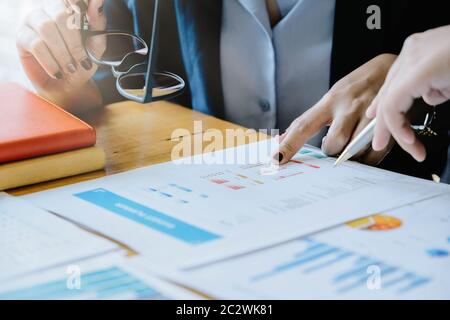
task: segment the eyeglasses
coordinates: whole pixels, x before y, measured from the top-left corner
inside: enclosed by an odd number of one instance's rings
[[[159,0],[153,1],[153,16],[151,36],[149,45],[139,36],[118,30],[95,31],[89,30],[85,14],[81,20],[82,25],[83,43],[88,56],[92,62],[100,66],[106,66],[111,67],[112,72],[116,80],[116,87],[119,93],[127,99],[141,103],[148,103],[154,101],[170,99],[180,94],[185,87],[185,82],[181,77],[173,73],[166,71],[155,71],[155,48],[157,44],[158,18],[159,16]]]

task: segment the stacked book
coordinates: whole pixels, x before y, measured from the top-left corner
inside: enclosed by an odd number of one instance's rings
[[[74,116],[17,84],[0,84],[0,191],[89,172],[105,168],[105,156],[103,150],[95,146],[96,142],[96,134],[93,128]]]

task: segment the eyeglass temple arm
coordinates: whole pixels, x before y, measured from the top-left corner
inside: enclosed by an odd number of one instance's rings
[[[153,73],[155,61],[155,56],[154,52],[157,47],[158,35],[158,28],[159,22],[158,24],[159,10],[159,0],[154,0],[153,20],[151,38],[149,43],[148,66],[146,78],[146,86],[145,90],[144,103],[152,102],[153,89],[154,85],[153,84]]]

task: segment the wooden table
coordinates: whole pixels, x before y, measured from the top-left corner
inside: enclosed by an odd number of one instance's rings
[[[129,102],[124,102],[110,105],[88,114],[78,116],[97,130],[97,143],[105,151],[107,162],[104,170],[26,187],[7,191],[13,195],[22,195],[89,180],[149,165],[170,161],[172,148],[179,142],[172,140],[172,134],[176,129],[185,128],[193,135],[200,134],[209,129],[217,129],[224,133],[228,129],[243,129],[245,135],[240,139],[236,139],[237,144],[247,143],[256,139],[266,139],[266,135],[256,135],[237,125],[166,102],[158,102],[146,105]],[[138,254],[127,246],[103,234],[86,230],[115,243],[127,251],[130,257]],[[194,121],[202,121],[202,132],[194,132]],[[198,292],[185,288],[208,299],[211,298]]]
[[[202,121],[202,131],[210,129],[217,129],[224,133],[226,129],[244,129],[240,126],[199,113],[183,107],[166,102],[158,102],[146,105],[129,102],[123,102],[110,105],[79,117],[94,127],[97,132],[97,144],[105,150],[107,161],[105,170],[17,189],[8,191],[13,195],[22,195],[88,180],[136,168],[169,161],[172,149],[178,142],[171,139],[173,131],[180,128],[185,128],[193,135],[201,134],[202,132],[194,132],[194,121]],[[245,142],[255,139],[255,135],[246,131]]]

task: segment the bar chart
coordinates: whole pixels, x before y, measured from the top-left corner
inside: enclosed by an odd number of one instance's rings
[[[276,264],[270,267],[267,271],[254,275],[250,278],[250,282],[255,283],[263,281],[273,277],[278,277],[282,274],[288,272],[295,272],[300,276],[315,276],[328,279],[330,285],[337,294],[351,293],[352,290],[367,290],[367,283],[369,276],[368,270],[372,266],[378,268],[381,279],[380,287],[384,290],[391,290],[398,294],[405,293],[425,285],[431,281],[429,277],[421,275],[372,257],[364,256],[354,252],[324,243],[319,242],[307,238],[298,240],[303,249],[296,252],[287,260]]]
[[[0,294],[0,300],[11,300],[16,299],[23,300],[76,299],[125,299],[129,298],[158,300],[167,298],[157,290],[151,287],[136,277],[117,266],[116,266],[89,272],[83,275],[81,284],[79,289],[72,289],[67,286],[67,278],[62,278],[55,280],[38,284],[13,291]]]
[[[322,161],[327,157],[317,152],[312,151],[308,149],[302,149],[293,159],[286,164],[281,166],[265,163],[260,163],[248,165],[243,165],[236,168],[221,171],[213,172],[202,178],[214,184],[222,186],[227,189],[237,191],[268,184],[306,174],[312,174],[320,170],[323,165]]]

